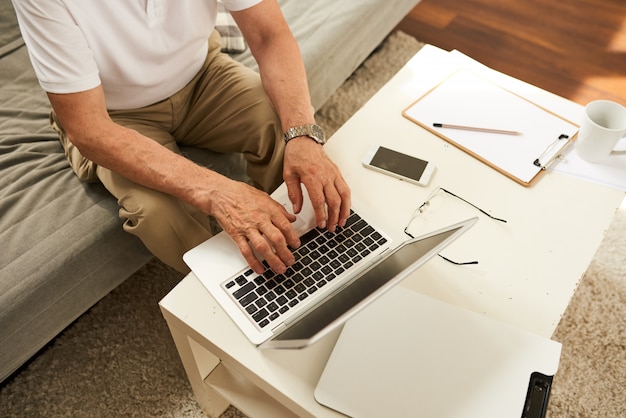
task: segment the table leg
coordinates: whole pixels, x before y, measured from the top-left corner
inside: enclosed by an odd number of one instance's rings
[[[212,418],[217,418],[230,406],[230,402],[206,385],[204,381],[209,375],[220,363],[220,359],[199,344],[183,331],[169,321],[167,322],[172,336],[197,401],[205,414]]]

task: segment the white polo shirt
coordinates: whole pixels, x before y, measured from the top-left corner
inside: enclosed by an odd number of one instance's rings
[[[109,109],[126,109],[142,107],[163,100],[181,89],[196,75],[205,60],[208,48],[208,38],[214,28],[217,10],[216,0],[13,0],[21,30],[36,74],[43,89],[52,93],[73,93],[87,90],[102,84]],[[252,6],[263,0],[222,0],[228,10],[241,10]]]

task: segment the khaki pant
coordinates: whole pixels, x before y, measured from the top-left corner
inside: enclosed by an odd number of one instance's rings
[[[282,181],[282,164],[284,148],[280,123],[262,87],[258,74],[221,53],[219,36],[215,31],[210,40],[210,46],[205,65],[188,85],[168,99],[140,109],[109,111],[111,118],[118,124],[134,129],[179,154],[179,144],[207,149],[219,153],[242,152],[247,162],[247,174],[262,189],[271,193]],[[118,200],[120,217],[124,219],[124,230],[139,237],[149,250],[162,261],[182,272],[190,271],[181,258],[184,252],[213,236],[207,214],[171,196],[137,184],[84,158],[68,139],[53,113],[50,122],[58,133],[71,166],[82,181],[100,181]]]

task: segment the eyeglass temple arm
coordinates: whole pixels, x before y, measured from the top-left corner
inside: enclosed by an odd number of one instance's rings
[[[441,190],[459,199],[473,207],[490,218],[500,222],[507,223],[507,221],[503,219],[493,216],[487,212],[461,197],[443,188],[441,188]]]

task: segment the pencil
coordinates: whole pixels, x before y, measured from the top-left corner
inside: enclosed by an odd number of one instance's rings
[[[433,123],[433,126],[439,128],[443,128],[463,130],[490,133],[510,135],[521,135],[521,132],[506,130],[495,129],[476,127],[464,126],[439,123]]]

